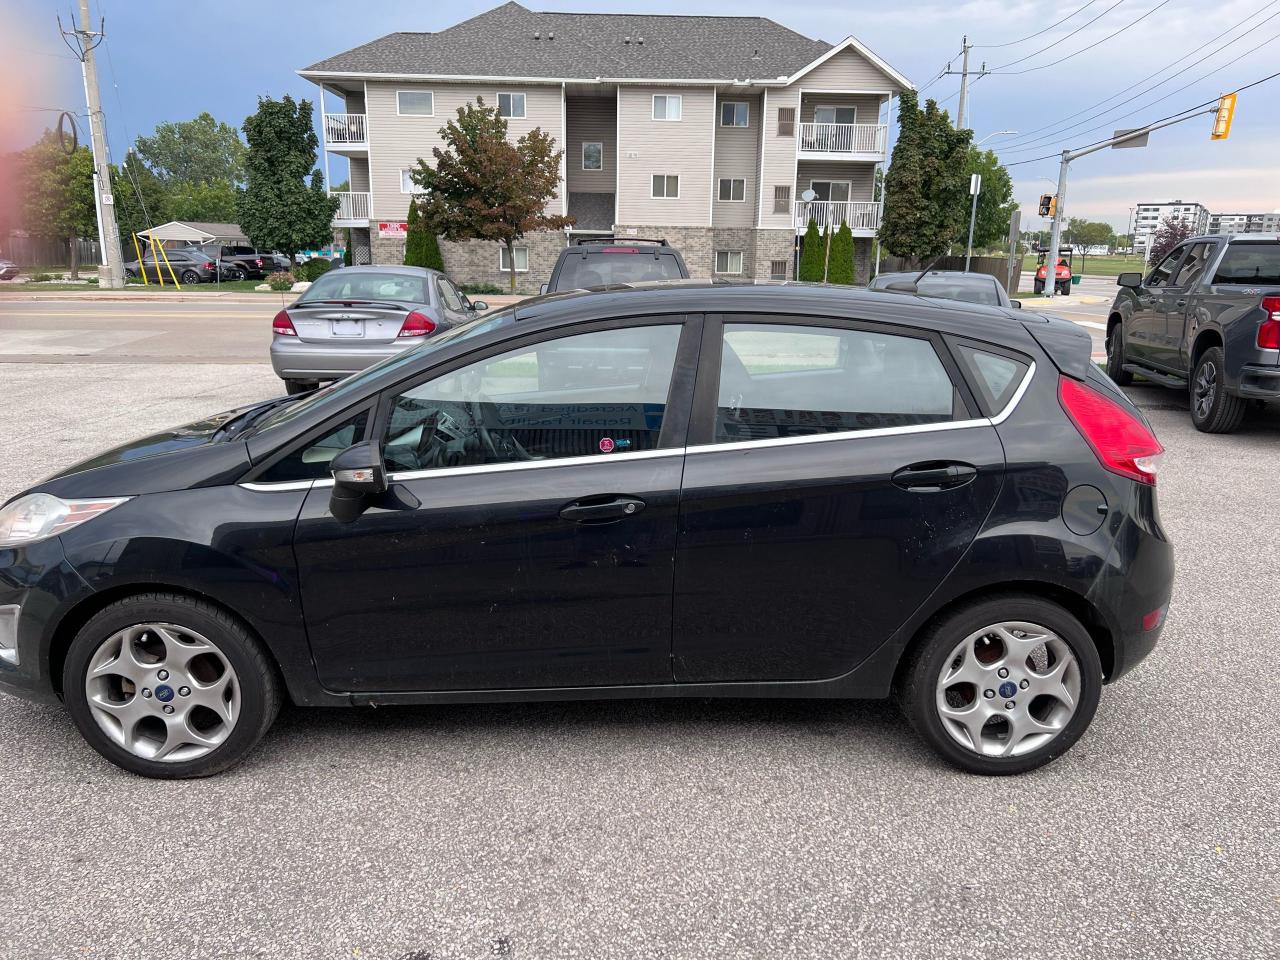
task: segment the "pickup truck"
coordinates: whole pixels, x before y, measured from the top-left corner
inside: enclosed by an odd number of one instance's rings
[[[1198,236],[1184,241],[1146,273],[1122,273],[1107,322],[1107,372],[1119,385],[1128,385],[1135,374],[1164,386],[1189,391],[1191,417],[1196,429],[1212,433],[1229,433],[1239,426],[1249,401],[1280,400],[1280,235],[1247,234],[1228,236]]]

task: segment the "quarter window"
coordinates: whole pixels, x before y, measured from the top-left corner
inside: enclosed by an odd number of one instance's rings
[[[682,95],[654,95],[652,103],[652,119],[657,120],[680,121],[682,116]]]
[[[527,247],[519,246],[513,248],[515,264],[515,273],[528,272],[528,256],[529,252]],[[511,260],[504,244],[500,248],[500,271],[511,272]]]
[[[598,171],[603,169],[603,142],[583,142],[582,147],[582,169]]]
[[[722,201],[745,201],[745,179],[739,178],[720,178],[718,184],[718,198]]]
[[[716,252],[715,271],[721,274],[741,274],[743,265],[743,255],[742,251],[721,250]]]
[[[869,331],[797,325],[730,323],[724,329],[715,431],[715,442],[738,442],[946,422],[966,415],[958,394],[931,342],[912,337]]]
[[[522,93],[500,93],[497,95],[499,115],[505,118],[526,118],[526,95]]]
[[[747,102],[725,102],[721,104],[720,125],[730,127],[740,127],[744,128],[748,126],[749,106]]]
[[[654,174],[652,178],[652,198],[679,198],[679,175],[670,175]]]
[[[397,111],[400,116],[421,116],[430,117],[434,115],[434,108],[433,93],[429,91],[416,91],[402,90],[397,92]]]
[[[980,350],[967,345],[959,345],[956,351],[961,361],[968,367],[980,395],[991,415],[997,414],[1007,406],[1020,385],[1029,366],[1026,362]]]
[[[416,470],[491,464],[518,464],[565,457],[614,457],[656,448],[667,404],[681,326],[670,324],[602,331],[555,339],[503,353],[471,364],[408,390],[394,399],[383,449],[389,470]]]

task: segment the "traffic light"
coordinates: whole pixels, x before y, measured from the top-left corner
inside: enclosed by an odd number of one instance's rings
[[[1232,123],[1237,96],[1236,92],[1224,95],[1220,98],[1210,140],[1224,140],[1228,138]]]
[[[1039,206],[1039,215],[1042,217],[1049,217],[1054,206],[1054,197],[1051,195],[1041,195]]]
[[[1056,194],[1055,196],[1051,197],[1048,216],[1051,218],[1056,218],[1057,200]]]

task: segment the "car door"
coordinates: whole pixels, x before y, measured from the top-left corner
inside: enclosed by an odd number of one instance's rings
[[[1125,352],[1128,357],[1153,364],[1161,354],[1165,335],[1165,325],[1163,292],[1187,249],[1186,245],[1180,245],[1168,254],[1149,272],[1142,285],[1133,290],[1134,304],[1130,319],[1125,329]]]
[[[1217,245],[1212,242],[1198,242],[1187,247],[1185,254],[1167,283],[1158,293],[1163,320],[1162,330],[1153,345],[1152,360],[1156,365],[1173,370],[1181,369],[1181,346],[1193,295],[1202,280],[1207,264],[1213,258]]]
[[[804,680],[838,676],[853,668],[887,639],[936,588],[975,538],[1002,482],[1003,448],[989,420],[982,419],[940,338],[917,330],[811,317],[736,316],[707,319],[681,497],[672,656],[677,682]]]
[[[351,524],[338,523],[329,511],[329,488],[311,490],[297,524],[296,551],[309,636],[320,681],[331,689],[349,691],[428,691],[670,683],[671,598],[679,489],[699,321],[662,316],[633,323],[609,322],[533,334],[459,361],[386,393],[373,433],[383,444],[391,490]]]

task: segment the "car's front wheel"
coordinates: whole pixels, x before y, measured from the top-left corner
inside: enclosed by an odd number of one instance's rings
[[[1099,700],[1103,677],[1099,654],[1089,634],[1075,617],[1054,603],[1032,596],[1009,595],[982,600],[956,609],[931,626],[921,638],[905,668],[898,693],[901,706],[918,733],[944,758],[968,772],[990,775],[1018,774],[1043,766],[1070,749],[1091,722]]]
[[[1242,399],[1227,393],[1223,377],[1225,366],[1222,348],[1214,346],[1208,349],[1199,358],[1193,372],[1190,387],[1190,409],[1194,426],[1200,431],[1212,433],[1229,433],[1238,428],[1245,414],[1246,402]]]
[[[1129,386],[1133,380],[1133,373],[1124,370],[1125,356],[1124,335],[1122,322],[1118,321],[1112,327],[1106,342],[1107,364],[1106,371],[1110,378],[1119,386]]]
[[[178,779],[208,776],[234,765],[258,742],[278,714],[281,696],[275,670],[262,646],[239,622],[218,607],[183,595],[152,593],[123,598],[100,611],[78,632],[69,649],[63,669],[63,693],[70,715],[89,744],[111,762],[133,772],[156,778]]]

